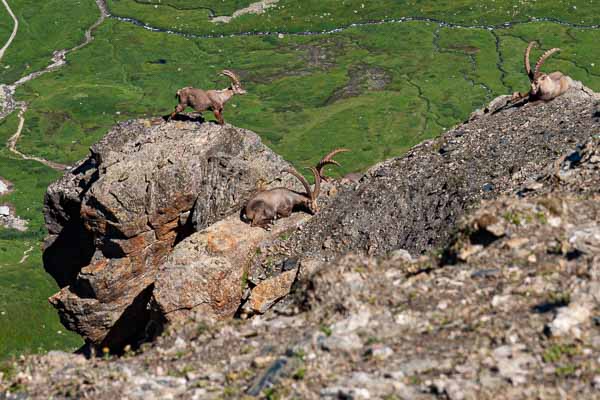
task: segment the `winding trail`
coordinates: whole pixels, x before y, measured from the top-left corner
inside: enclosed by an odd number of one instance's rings
[[[27,259],[29,257],[29,253],[34,250],[34,247],[32,246],[30,246],[30,248],[24,251],[23,255],[19,262],[19,264],[23,264]]]
[[[69,166],[62,164],[58,163],[34,156],[30,156],[23,153],[16,149],[16,145],[19,139],[23,129],[25,120],[24,114],[27,110],[27,106],[26,103],[20,103],[19,113],[18,116],[19,120],[19,124],[16,132],[11,136],[7,142],[7,146],[10,151],[15,154],[20,156],[23,160],[31,160],[39,162],[47,166],[56,170],[65,170]]]
[[[46,67],[23,77],[11,84],[7,85],[0,85],[0,95],[3,99],[3,108],[0,112],[0,121],[18,109],[19,124],[16,132],[8,140],[6,146],[12,153],[26,160],[34,160],[56,170],[61,171],[69,167],[66,165],[47,160],[39,157],[27,155],[19,151],[16,147],[22,133],[25,121],[24,113],[26,113],[28,106],[26,102],[17,102],[14,97],[15,92],[18,87],[45,74],[56,70],[66,65],[66,56],[84,47],[94,40],[93,31],[109,16],[107,6],[105,0],[94,0],[100,11],[100,17],[85,32],[83,42],[72,48],[55,51],[52,56],[51,63]],[[7,4],[6,0],[2,0],[5,5],[14,19],[17,26],[18,21]],[[6,50],[11,43],[13,36],[12,36],[2,50]],[[13,32],[16,36],[16,28]]]
[[[8,0],[2,0],[2,2],[10,15],[12,18],[14,22],[14,27],[12,32],[9,38],[6,43],[0,50],[0,61],[3,57],[5,52],[12,43],[12,42],[16,36],[18,30],[19,24],[17,17],[15,15],[9,5],[7,1]]]

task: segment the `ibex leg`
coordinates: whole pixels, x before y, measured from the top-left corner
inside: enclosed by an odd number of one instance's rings
[[[180,113],[185,110],[186,106],[187,105],[182,104],[178,104],[175,108],[174,112],[172,112],[168,119],[169,121],[173,118],[179,113]]]
[[[224,124],[224,120],[222,114],[223,110],[214,110],[214,113],[215,117],[220,125],[222,125]]]

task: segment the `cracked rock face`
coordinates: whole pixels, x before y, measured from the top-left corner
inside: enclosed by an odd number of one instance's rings
[[[269,150],[253,132],[232,127],[188,122],[177,122],[153,126],[145,119],[119,124],[91,149],[91,155],[49,187],[45,199],[45,217],[49,232],[44,251],[44,267],[63,288],[49,300],[57,308],[64,324],[93,344],[118,348],[127,343],[143,328],[149,317],[148,305],[159,268],[176,245],[196,230],[201,230],[231,214],[237,214],[242,204],[256,189],[258,181],[270,184],[283,184],[274,181],[289,164]],[[293,187],[289,177],[284,177],[288,186]]]
[[[277,236],[297,228],[309,218],[308,214],[296,213],[288,218],[277,221],[269,231],[251,226],[241,221],[237,215],[233,215],[203,230],[192,235],[179,244],[161,267],[156,278],[152,301],[152,307],[159,319],[169,322],[184,321],[194,314],[204,318],[223,319],[233,317],[241,302],[246,283],[248,266],[255,249],[259,248],[261,244]],[[297,274],[295,270],[278,275],[275,285],[267,281],[253,289],[251,299],[259,298],[257,312],[264,312],[276,300],[288,294]]]

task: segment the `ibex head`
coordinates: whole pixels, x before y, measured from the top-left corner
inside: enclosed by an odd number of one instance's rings
[[[314,190],[311,190],[310,185],[306,179],[301,175],[292,169],[287,169],[283,172],[288,172],[297,178],[302,184],[305,190],[306,205],[313,214],[318,212],[319,208],[317,203],[318,197],[320,193],[321,179],[319,173],[316,168],[312,167],[306,167],[312,171],[315,181]]]
[[[238,76],[233,72],[229,70],[222,70],[221,74],[228,77],[231,81],[230,89],[233,90],[234,94],[236,94],[243,95],[247,93],[247,91],[243,89]]]
[[[556,84],[554,80],[548,75],[540,71],[541,68],[545,61],[553,54],[561,50],[558,48],[553,48],[545,52],[538,60],[533,71],[532,72],[529,60],[530,50],[536,45],[536,42],[530,42],[525,53],[525,65],[527,73],[531,83],[530,95],[534,97],[538,96],[543,93],[549,93],[553,91]]]

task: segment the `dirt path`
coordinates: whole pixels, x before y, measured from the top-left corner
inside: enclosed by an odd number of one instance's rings
[[[260,14],[264,13],[268,9],[274,7],[280,0],[263,0],[251,4],[247,7],[240,9],[236,11],[230,16],[221,16],[212,18],[210,22],[217,23],[229,23],[233,19],[243,15],[250,14]]]
[[[34,156],[30,156],[23,153],[16,149],[16,145],[21,135],[24,125],[25,119],[24,114],[27,110],[27,106],[25,103],[21,103],[18,116],[19,118],[19,124],[17,130],[13,136],[11,136],[7,142],[7,146],[10,151],[15,154],[20,156],[23,160],[33,160],[41,163],[47,166],[56,170],[64,170],[68,168],[68,166],[63,164],[58,163]]]
[[[19,260],[19,264],[23,264],[27,259],[29,257],[29,253],[34,250],[34,247],[32,246],[30,246],[30,248],[24,251],[23,255],[20,261]]]
[[[17,33],[19,24],[18,20],[9,5],[7,1],[8,0],[2,0],[3,3],[8,12],[12,18],[14,22],[14,27],[10,37],[9,38],[6,43],[0,50],[0,60],[2,59],[6,50],[12,43]]]
[[[51,168],[61,171],[69,167],[65,165],[48,160],[39,157],[27,155],[17,150],[17,144],[23,130],[25,119],[24,115],[27,110],[28,105],[24,102],[17,102],[14,97],[16,88],[40,76],[58,69],[65,65],[67,55],[80,49],[87,45],[94,40],[93,32],[108,16],[106,4],[104,0],[95,0],[100,12],[100,17],[86,31],[84,35],[84,41],[71,49],[66,49],[58,50],[54,52],[51,60],[51,64],[41,70],[32,73],[21,78],[12,84],[8,85],[2,85],[0,88],[0,94],[3,98],[2,110],[0,112],[0,120],[5,118],[13,112],[19,109],[19,125],[16,132],[9,139],[6,144],[8,149],[13,153],[26,160],[33,160],[41,163]],[[11,37],[2,50],[3,53],[10,45],[16,32],[16,27]],[[7,4],[6,0],[2,0],[7,9],[15,21],[18,26],[18,21]]]

